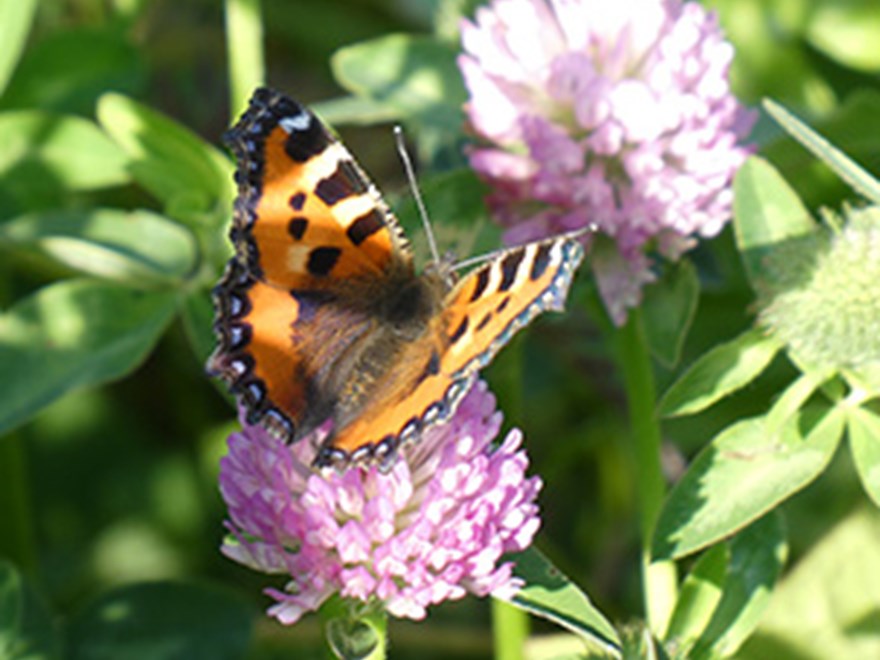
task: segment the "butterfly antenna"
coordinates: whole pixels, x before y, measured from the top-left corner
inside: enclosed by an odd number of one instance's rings
[[[395,125],[394,130],[396,145],[406,173],[415,202],[417,206],[428,242],[433,262],[439,264],[441,261],[436,241],[420,191],[418,187],[413,168],[404,140],[403,131],[400,125]]]

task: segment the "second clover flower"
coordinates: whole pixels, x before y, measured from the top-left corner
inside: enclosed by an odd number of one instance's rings
[[[463,55],[458,59],[470,94],[467,113],[480,144],[469,153],[471,165],[493,188],[488,202],[497,220],[507,229],[506,241],[514,244],[594,224],[613,244],[596,243],[591,260],[602,296],[614,323],[623,324],[628,309],[640,303],[642,286],[653,279],[648,252],[655,250],[672,260],[694,245],[697,237],[714,237],[729,219],[732,200],[731,179],[749,152],[739,144],[751,128],[754,117],[733,98],[726,78],[734,49],[722,37],[715,15],[696,4],[674,0],[621,0],[611,3],[582,0],[496,0],[462,25]]]

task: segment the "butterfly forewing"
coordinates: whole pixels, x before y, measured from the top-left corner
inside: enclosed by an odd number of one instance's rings
[[[378,192],[341,143],[336,140],[313,113],[297,103],[273,91],[262,89],[255,92],[247,112],[225,136],[240,162],[236,176],[239,187],[231,236],[240,260],[255,277],[285,288],[331,289],[334,281],[356,278],[382,278],[395,269],[412,269],[411,252],[399,225]]]

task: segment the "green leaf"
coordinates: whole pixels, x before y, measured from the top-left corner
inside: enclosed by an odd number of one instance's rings
[[[188,230],[161,216],[145,210],[130,212],[112,209],[91,209],[78,211],[57,211],[26,215],[0,225],[0,245],[7,243],[18,249],[37,253],[81,272],[138,286],[153,286],[179,282],[192,273],[196,266],[197,250],[194,238]]]
[[[13,565],[4,560],[0,559],[0,656],[5,658],[14,641],[20,627],[22,591],[21,579]]]
[[[868,495],[880,507],[880,415],[866,407],[860,407],[852,406],[847,411],[847,428],[850,445],[856,469],[860,479]]]
[[[852,159],[866,164],[874,171],[875,154],[880,150],[880,93],[876,89],[861,87],[848,94],[845,99],[811,118],[812,128]],[[766,145],[762,150],[763,155],[782,172],[795,188],[808,208],[837,205],[842,197],[851,196],[851,190],[826,164],[817,159],[795,139],[781,132],[781,138]],[[859,131],[853,131],[852,126],[859,126]],[[768,114],[768,123],[773,122]]]
[[[119,94],[109,93],[100,97],[97,113],[99,122],[129,156],[128,167],[135,180],[165,203],[169,212],[181,208],[191,209],[190,213],[179,219],[197,224],[218,225],[228,217],[228,207],[234,192],[232,186],[232,164],[221,152],[178,123],[133,100]],[[212,215],[199,217],[198,210]]]
[[[4,92],[24,49],[34,16],[37,4],[37,0],[0,0],[0,43],[4,44],[0,50],[0,96]]]
[[[769,433],[774,434],[799,411],[818,388],[831,377],[832,371],[806,371],[796,378],[783,392],[773,404],[766,416],[766,426]]]
[[[815,110],[828,110],[835,102],[835,91],[816,62],[815,55],[804,47],[803,38],[795,33],[791,24],[797,21],[787,17],[805,10],[804,6],[813,0],[778,1],[756,0],[708,0],[707,7],[719,13],[719,23],[724,26],[725,37],[736,47],[736,56],[731,64],[730,77],[736,96],[749,102],[772,93],[800,107],[809,107]]]
[[[730,555],[729,548],[726,544],[719,544],[708,549],[697,561],[683,582],[673,611],[665,638],[667,642],[672,641],[678,646],[689,644],[688,640],[695,640],[709,622],[719,600],[721,599]]]
[[[187,658],[238,659],[245,656],[251,634],[253,615],[251,607],[232,594],[214,587],[182,583],[161,582],[122,587],[105,594],[75,617],[70,626],[70,657],[74,660],[109,660],[119,658],[130,660],[152,660],[158,658]]]
[[[60,643],[54,622],[43,601],[21,576],[12,564],[0,558],[0,658],[7,660],[46,660],[60,657]]]
[[[212,330],[214,315],[214,308],[210,297],[205,291],[198,291],[184,298],[181,314],[185,332],[190,345],[199,364],[205,364],[214,348],[216,342]]]
[[[873,507],[864,507],[847,516],[832,529],[826,532],[778,586],[757,630],[740,651],[739,658],[795,658],[799,660],[824,660],[840,658],[880,658],[880,560],[880,516]]]
[[[660,414],[667,417],[694,414],[707,408],[722,398],[745,386],[760,375],[782,347],[772,336],[767,336],[759,329],[751,328],[735,339],[715,347],[698,359],[665,393],[659,405]]]
[[[87,190],[125,184],[130,180],[125,168],[125,156],[119,149],[94,123],[78,117],[57,115],[33,110],[0,112],[0,179],[0,187],[27,205],[32,198],[38,201],[41,196],[59,189],[66,191]]]
[[[670,368],[674,367],[679,361],[683,345],[696,311],[699,297],[699,281],[693,264],[688,259],[681,259],[667,270],[661,279],[645,288],[642,307],[649,346],[652,353],[660,362]]]
[[[309,108],[327,124],[333,126],[346,125],[368,125],[392,122],[400,119],[399,112],[385,104],[367,97],[351,95],[311,104]]]
[[[769,604],[773,589],[784,565],[788,552],[781,515],[771,514],[753,523],[736,535],[730,542],[730,561],[723,584],[721,597],[708,624],[688,656],[691,660],[698,660],[730,656],[739,648],[757,626],[763,613]]]
[[[810,3],[812,10],[806,32],[806,37],[812,46],[847,67],[859,69],[867,73],[875,73],[880,71],[880,50],[876,47],[880,40],[880,13],[875,0],[823,0]]]
[[[659,517],[653,543],[653,556],[660,559],[681,557],[713,544],[747,525],[814,480],[826,467],[840,441],[845,417],[838,408],[824,409],[807,408],[792,418],[775,434],[768,433],[766,417],[758,417],[740,421],[721,432],[695,459],[681,480],[668,496]]]
[[[97,98],[108,90],[131,93],[139,91],[146,79],[145,68],[139,51],[128,39],[126,33],[116,28],[100,28],[70,29],[49,34],[32,45],[25,54],[2,100],[2,107],[38,107],[43,109],[89,115],[93,114]]]
[[[857,192],[876,204],[880,204],[880,182],[857,163],[823,137],[793,115],[780,105],[768,99],[763,102],[765,108],[786,131],[819,159],[830,167],[837,175]]]
[[[486,221],[486,210],[484,202],[486,188],[470,168],[459,168],[426,178],[419,183],[429,217],[435,219],[432,224],[441,253],[449,249],[462,258],[479,255],[499,247],[499,231],[495,225]],[[426,242],[423,238],[422,223],[413,196],[405,192],[403,199],[395,205],[395,211],[411,237],[420,236],[413,240],[417,247],[426,248]],[[429,257],[425,248],[425,258]]]
[[[588,597],[562,573],[537,549],[532,547],[508,558],[515,563],[514,574],[525,581],[525,585],[510,602],[531,613],[549,620],[583,637],[588,644],[607,654],[618,656],[620,642],[614,628],[593,605]]]
[[[234,118],[247,110],[249,97],[255,88],[265,83],[264,24],[260,0],[231,0],[225,3],[225,25],[231,113]]]
[[[734,180],[734,228],[737,244],[750,278],[754,282],[766,276],[763,262],[767,253],[780,243],[810,235],[816,228],[816,224],[796,194],[773,166],[761,158],[752,155],[738,171]]]
[[[334,74],[341,85],[355,94],[368,97],[395,109],[404,118],[417,118],[424,124],[448,131],[459,131],[464,118],[462,107],[467,97],[460,73],[455,62],[458,51],[456,47],[431,38],[397,34],[383,37],[344,48],[336,52],[331,63]]]
[[[96,385],[122,377],[136,368],[146,357],[173,316],[176,306],[176,294],[166,292],[144,292],[92,280],[68,280],[45,287],[0,315],[0,372],[16,376],[0,380],[0,433],[25,422],[42,408],[73,388]]]

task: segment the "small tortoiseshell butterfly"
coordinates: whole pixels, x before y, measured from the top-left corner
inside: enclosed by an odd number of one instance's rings
[[[399,445],[416,439],[425,428],[448,419],[476,376],[513,334],[543,310],[562,308],[573,273],[584,255],[580,243],[570,235],[507,249],[457,281],[451,262],[429,263],[422,273],[416,273],[411,248],[399,224],[380,194],[348,152],[310,111],[276,91],[257,89],[239,122],[224,136],[238,160],[238,192],[230,236],[236,251],[214,293],[218,346],[208,362],[209,373],[223,378],[247,412],[248,423],[259,423],[286,442],[298,440],[332,419],[332,428],[313,462],[319,467],[375,462],[389,467]]]

